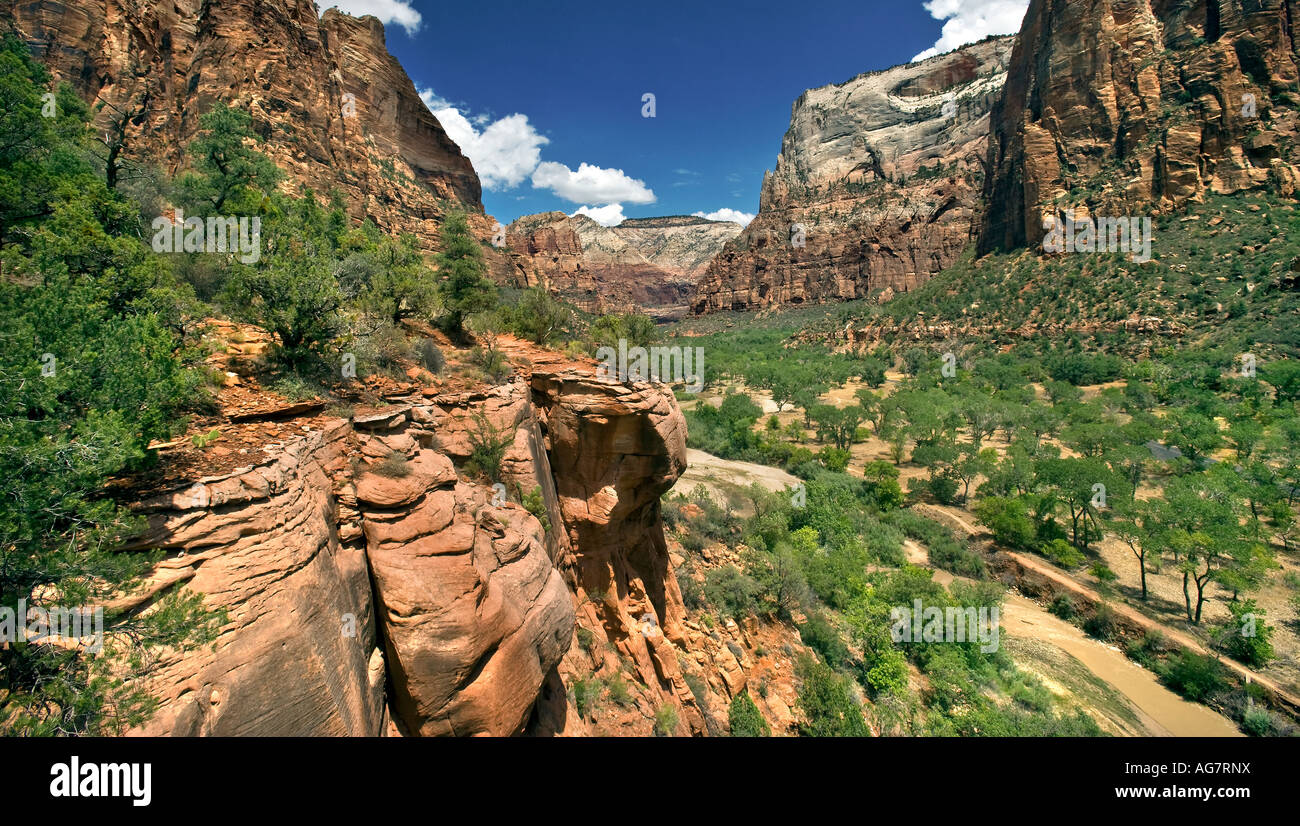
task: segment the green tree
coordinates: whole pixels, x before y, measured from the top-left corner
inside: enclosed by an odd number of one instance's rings
[[[481,246],[471,233],[464,212],[451,212],[447,217],[441,231],[443,251],[436,257],[440,279],[439,290],[443,303],[445,324],[448,331],[461,334],[466,316],[491,310],[496,306],[498,293],[496,285],[486,276],[486,263]]]
[[[870,737],[860,706],[852,693],[848,679],[834,671],[831,667],[810,656],[806,656],[797,664],[796,671],[801,682],[797,702],[803,717],[799,725],[801,735],[812,737]]]
[[[20,601],[31,607],[93,608],[136,586],[160,555],[121,551],[123,542],[138,532],[142,523],[106,494],[110,477],[146,466],[152,457],[147,444],[170,436],[187,409],[201,401],[196,374],[186,367],[191,354],[175,329],[178,304],[168,268],[142,244],[138,207],[107,187],[84,161],[85,110],[62,89],[56,99],[59,116],[46,120],[40,113],[48,75],[32,61],[24,44],[9,35],[0,44],[0,241],[4,277],[0,278],[0,326],[7,345],[0,347],[0,515],[0,604],[24,624],[29,620],[17,611]],[[204,610],[198,594],[180,589],[153,602],[151,611],[127,615],[105,610],[105,644],[101,654],[44,640],[14,641],[0,646],[0,735],[114,734],[146,720],[157,704],[145,689],[160,646],[181,650],[211,639],[221,619]]]
[[[569,308],[557,301],[548,291],[541,287],[531,287],[525,291],[510,316],[511,325],[514,331],[538,345],[547,345],[559,338],[571,325],[573,315]]]
[[[337,313],[344,300],[333,272],[338,240],[331,231],[333,224],[317,202],[313,193],[309,191],[300,200],[276,195],[268,215],[269,231],[268,250],[255,265],[237,270],[227,288],[225,300],[243,316],[273,333],[278,340],[280,357],[289,366],[298,367],[336,335],[339,328]]]
[[[742,691],[734,697],[729,707],[729,715],[730,733],[732,737],[767,737],[771,735],[770,727],[747,692]]]
[[[193,168],[180,176],[177,185],[182,207],[209,215],[249,215],[258,212],[263,198],[273,192],[283,175],[276,165],[252,145],[261,140],[253,130],[250,114],[219,102],[200,117],[200,132],[187,148]]]

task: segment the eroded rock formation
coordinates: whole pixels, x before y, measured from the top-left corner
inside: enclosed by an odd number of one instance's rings
[[[663,705],[676,707],[681,733],[720,733],[718,709],[747,684],[743,669],[755,658],[688,623],[661,522],[660,498],[685,468],[685,420],[669,389],[657,384],[611,384],[596,380],[594,363],[574,364],[529,348],[540,363],[501,386],[424,391],[388,406],[357,412],[349,420],[319,414],[293,420],[277,450],[253,465],[150,495],[135,507],[148,518],[149,529],[132,548],[163,548],[168,554],[135,600],[142,609],[171,588],[190,588],[230,614],[213,647],[174,653],[150,678],[149,688],[162,705],[140,732],[149,734],[372,735],[574,734],[587,732],[565,683],[596,668],[633,676],[636,708],[629,710],[628,733],[648,733]],[[708,719],[680,667],[683,656],[723,695]],[[466,468],[485,437],[505,447],[495,481]],[[543,511],[530,513],[514,501],[539,490]],[[579,625],[593,634],[581,650],[574,644]],[[601,661],[590,661],[598,638]]]
[[[1013,38],[993,38],[924,61],[862,75],[844,83],[808,90],[795,103],[776,169],[764,177],[759,216],[715,258],[697,287],[691,310],[701,312],[861,298],[881,289],[909,290],[954,261],[971,239],[977,221],[990,110],[1002,87]]]

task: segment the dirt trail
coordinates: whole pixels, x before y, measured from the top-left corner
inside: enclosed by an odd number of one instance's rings
[[[1024,554],[1003,550],[1005,554],[1022,567],[1048,579],[1061,588],[1094,601],[1099,601],[1103,598],[1097,591],[1079,582],[1045,560]],[[1110,602],[1116,613],[1145,630],[1158,631],[1166,638],[1198,654],[1213,654],[1198,639],[1178,629],[1170,627],[1121,602]],[[1231,659],[1219,658],[1222,665],[1248,682],[1258,683],[1273,692],[1280,699],[1295,708],[1300,708],[1300,697],[1280,687],[1278,683]],[[970,537],[983,532],[960,515],[948,509],[930,505],[919,505],[917,511],[956,525]]]
[[[1243,735],[1232,722],[1207,707],[1183,699],[1159,683],[1154,674],[1133,662],[1118,649],[1087,636],[1081,629],[1049,613],[1036,603],[1010,590],[1005,595],[1000,618],[1003,632],[1011,636],[1038,640],[1052,645],[1074,657],[1098,678],[1129,701],[1144,733],[1153,736],[1179,736],[1234,737]],[[929,566],[928,554],[925,548],[908,539],[905,548],[909,562]],[[948,585],[956,579],[951,573],[935,567],[935,581]]]

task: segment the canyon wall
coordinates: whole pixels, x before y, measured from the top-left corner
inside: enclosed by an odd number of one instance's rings
[[[698,280],[723,245],[742,231],[739,224],[689,216],[627,219],[615,227],[605,227],[584,215],[568,216],[559,211],[520,217],[506,229],[506,240],[529,284],[541,284],[588,312],[603,313],[640,309],[663,318],[683,314]]]
[[[725,246],[699,282],[691,307],[695,313],[861,298],[880,290],[904,291],[915,287],[955,260],[971,240],[978,216],[990,110],[1003,84],[1013,38],[993,38],[930,59],[859,76],[844,83],[808,90],[796,101],[775,171],[764,175],[759,215],[739,236]]]
[[[1295,30],[1300,4],[1292,0],[1032,0],[1012,55],[1003,92],[992,113],[985,198],[988,204],[980,232],[980,252],[1038,245],[1043,238],[1043,217],[1071,208],[1103,215],[1152,214],[1204,199],[1205,193],[1230,193],[1265,185],[1294,196],[1298,180],[1294,152],[1297,105],[1300,101]]]
[[[495,222],[483,215],[480,182],[471,164],[425,106],[410,78],[386,49],[383,25],[373,17],[354,18],[330,8],[319,17],[311,0],[250,0],[142,2],[138,0],[87,0],[36,3],[0,1],[0,21],[8,21],[58,80],[69,82],[92,106],[98,128],[123,145],[123,158],[173,175],[186,165],[185,147],[199,129],[199,117],[220,100],[250,112],[262,149],[286,174],[289,189],[340,190],[353,219],[369,218],[389,232],[412,232],[426,251],[438,250],[440,221],[450,208],[465,209],[478,236],[490,240]],[[487,249],[495,275],[510,281],[518,274],[503,254]]]

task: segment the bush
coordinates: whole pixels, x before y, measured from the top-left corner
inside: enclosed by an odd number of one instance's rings
[[[572,684],[572,688],[576,710],[580,717],[585,717],[599,700],[601,692],[601,685],[599,681],[594,679],[576,679]]]
[[[1046,543],[1042,549],[1043,555],[1056,564],[1067,569],[1075,568],[1085,560],[1083,554],[1067,541],[1059,538]]]
[[[1228,684],[1222,665],[1210,655],[1202,655],[1189,651],[1181,650],[1172,656],[1160,671],[1161,680],[1173,690],[1189,700],[1204,701],[1228,689]]]
[[[390,478],[402,478],[410,475],[411,469],[409,461],[402,453],[392,452],[383,460],[370,466],[368,470],[378,475]]]
[[[825,615],[819,612],[813,612],[808,617],[806,622],[798,627],[803,642],[822,657],[832,668],[841,668],[849,663],[850,653],[838,630],[826,619]]]
[[[468,473],[482,476],[491,480],[499,479],[505,454],[514,440],[513,433],[497,428],[481,413],[474,412],[474,427],[469,431],[468,436],[471,452],[465,463],[465,468]]]
[[[1078,609],[1070,595],[1065,593],[1061,593],[1056,595],[1048,606],[1049,613],[1068,621],[1074,619],[1078,614]]]
[[[445,357],[440,349],[432,339],[425,338],[420,340],[414,348],[416,358],[423,367],[434,375],[440,374],[445,367]]]
[[[771,735],[770,727],[747,692],[741,692],[734,697],[729,707],[729,715],[730,733],[732,737],[766,737]]]
[[[1227,605],[1232,616],[1220,626],[1218,635],[1221,640],[1221,648],[1231,657],[1250,666],[1263,667],[1274,658],[1275,652],[1270,640],[1275,630],[1263,621],[1264,612],[1258,608],[1256,600],[1249,599]]]
[[[543,287],[531,287],[524,291],[517,305],[503,311],[507,326],[514,332],[538,345],[546,345],[558,339],[568,328],[572,321],[572,313],[569,308],[559,302]]]
[[[798,693],[797,705],[802,712],[803,719],[799,725],[801,735],[811,737],[865,737],[870,735],[858,703],[854,697],[848,679],[837,673],[829,666],[805,655],[797,665],[796,670],[801,682]]]
[[[609,698],[618,705],[624,707],[629,707],[635,704],[631,696],[627,682],[620,675],[616,674],[607,678],[604,682]]]
[[[665,704],[657,709],[655,713],[655,720],[654,733],[658,736],[671,736],[676,731],[679,722],[677,710],[675,706]]]
[[[526,510],[536,518],[541,524],[544,532],[549,532],[551,527],[549,517],[540,486],[536,486],[530,493],[522,497],[521,503]]]
[[[1111,641],[1118,632],[1118,625],[1115,612],[1111,606],[1105,603],[1098,603],[1092,613],[1084,621],[1082,625],[1084,631],[1090,635],[1103,641]]]
[[[757,607],[757,597],[762,589],[759,583],[733,566],[730,565],[711,570],[706,575],[704,594],[706,601],[717,608],[723,613],[734,618],[741,618],[754,613]]]
[[[928,482],[928,487],[931,493],[940,504],[949,505],[954,503],[959,487],[958,482],[945,474],[938,474],[931,477]]]
[[[989,528],[997,543],[1016,549],[1026,549],[1033,546],[1036,536],[1036,527],[1025,503],[1020,498],[986,497],[976,504],[974,511],[980,523]]]
[[[829,447],[824,448],[817,454],[817,458],[826,469],[837,472],[841,472],[845,471],[851,458],[850,450],[827,446]]]

